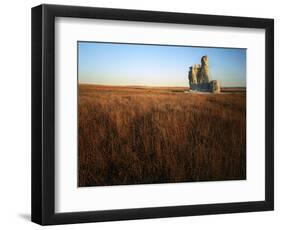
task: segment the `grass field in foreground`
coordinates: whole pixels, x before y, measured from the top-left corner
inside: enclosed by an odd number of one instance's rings
[[[78,141],[79,149],[78,175],[78,186],[97,186],[135,184],[166,183],[200,181],[237,180],[246,179],[246,95],[245,90],[240,88],[224,89],[222,94],[209,94],[185,93],[186,88],[176,87],[142,87],[134,86],[126,87],[104,86],[79,84],[78,128],[79,136]]]

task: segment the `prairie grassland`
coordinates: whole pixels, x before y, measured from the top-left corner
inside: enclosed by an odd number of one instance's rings
[[[79,182],[78,186],[97,186],[135,184],[166,183],[200,181],[210,181],[246,179],[246,96],[245,91],[240,93],[210,94],[184,93],[184,88],[157,88],[133,87],[119,87],[88,85],[79,84],[79,106],[78,110],[79,124]]]

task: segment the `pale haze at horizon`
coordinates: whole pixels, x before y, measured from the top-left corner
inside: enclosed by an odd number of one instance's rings
[[[189,67],[195,64],[200,64],[202,55],[207,55],[209,60],[209,70],[211,79],[215,80],[219,80],[223,87],[246,87],[246,49],[227,48],[196,47],[164,45],[150,45],[92,42],[78,42],[78,77],[79,83],[87,83],[103,85],[130,86],[130,85],[149,86],[171,86],[185,87],[189,86],[188,75]]]

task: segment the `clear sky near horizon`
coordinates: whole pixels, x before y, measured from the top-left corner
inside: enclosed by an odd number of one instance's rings
[[[78,77],[79,83],[87,83],[107,85],[130,85],[153,86],[177,86],[184,87],[189,86],[188,76],[189,66],[201,63],[201,57],[207,54],[209,61],[209,71],[212,80],[219,80],[223,87],[246,87],[246,49],[228,48],[195,47],[183,46],[161,45],[147,45],[133,44],[111,43],[89,42],[78,42]]]

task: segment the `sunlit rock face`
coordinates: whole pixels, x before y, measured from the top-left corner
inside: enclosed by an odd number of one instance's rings
[[[219,81],[215,80],[211,81],[210,82],[210,91],[214,93],[220,93],[221,89]]]
[[[209,71],[208,62],[208,56],[203,56],[201,59],[201,66],[200,64],[196,64],[190,67],[188,77],[189,77],[189,81],[190,89],[194,91],[208,92],[219,93],[220,91],[220,83],[216,80],[210,81]]]

